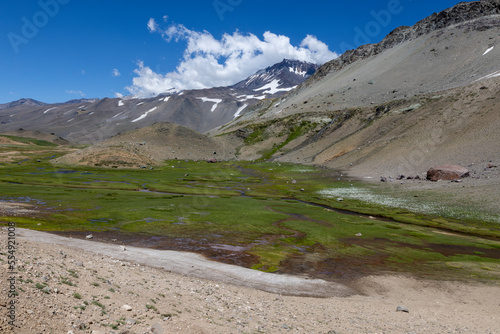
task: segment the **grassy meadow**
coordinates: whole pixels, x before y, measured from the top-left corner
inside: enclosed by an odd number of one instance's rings
[[[497,222],[480,219],[475,215],[445,216],[420,212],[391,201],[375,202],[351,194],[366,189],[367,185],[357,182],[338,181],[336,172],[306,166],[268,162],[225,162],[214,164],[189,161],[169,161],[152,169],[111,169],[53,165],[51,159],[68,151],[43,142],[25,140],[23,146],[0,146],[0,154],[16,151],[8,159],[0,160],[0,201],[28,203],[39,213],[20,217],[0,210],[0,222],[15,222],[20,227],[52,232],[96,233],[108,233],[122,240],[143,238],[145,246],[151,238],[160,237],[172,240],[188,240],[190,244],[204,246],[192,249],[210,256],[215,253],[230,263],[232,257],[249,255],[251,259],[244,264],[257,270],[304,274],[333,280],[367,274],[391,272],[406,272],[421,276],[435,278],[500,280],[500,229]]]

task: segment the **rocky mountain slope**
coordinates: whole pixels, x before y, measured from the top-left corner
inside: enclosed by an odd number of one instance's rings
[[[122,99],[92,99],[75,100],[62,104],[45,104],[28,98],[0,106],[0,132],[14,130],[21,128],[54,133],[72,142],[89,143],[98,142],[111,137],[117,133],[151,125],[156,122],[170,122],[186,126],[199,132],[203,132],[231,121],[244,113],[248,107],[261,100],[276,98],[290,91],[316,71],[317,65],[297,61],[283,60],[282,62],[259,72],[247,79],[230,87],[222,87],[200,90],[191,90],[145,99],[126,98]]]
[[[377,54],[367,54],[350,64],[345,64],[339,69],[333,69],[338,62],[329,63],[320,68],[317,73],[297,89],[286,96],[276,101],[271,105],[266,101],[253,107],[254,113],[247,113],[237,121],[252,121],[256,119],[282,117],[293,114],[311,111],[309,103],[316,103],[320,105],[317,109],[325,111],[340,110],[346,108],[374,105],[464,86],[500,75],[500,68],[498,61],[500,54],[499,38],[500,26],[500,15],[487,16],[444,28],[398,44]],[[362,46],[357,52],[366,48],[372,46]]]
[[[495,128],[500,122],[497,103],[500,50],[500,3],[496,1],[481,1],[461,4],[423,20],[412,27],[398,28],[379,44],[363,46],[321,67],[314,75],[298,88],[287,95],[272,101],[264,101],[252,107],[246,114],[211,133],[239,133],[247,136],[262,124],[274,123],[278,126],[287,123],[289,128],[298,126],[302,122],[311,122],[310,131],[302,131],[303,139],[296,138],[274,154],[275,159],[283,154],[292,160],[323,164],[338,168],[349,168],[351,163],[356,164],[367,161],[366,152],[359,154],[357,159],[346,159],[348,153],[361,147],[379,145],[381,141],[399,143],[401,147],[408,146],[400,158],[408,160],[413,149],[409,146],[427,140],[432,133],[440,133],[433,137],[432,152],[440,152],[448,157],[462,157],[454,160],[466,160],[469,155],[459,146],[445,148],[440,146],[446,142],[460,142],[470,133],[468,145],[470,155],[476,156],[481,152],[485,152],[483,159],[495,159],[497,134],[486,129]],[[390,159],[377,147],[376,151],[385,169]],[[259,141],[253,151],[262,151],[267,145]],[[430,150],[422,148],[424,159],[429,158]],[[299,123],[287,122],[294,114]],[[487,119],[483,128],[473,125]],[[277,137],[269,135],[274,144],[281,141]],[[288,153],[300,146],[302,153]],[[361,133],[372,131],[372,136],[363,137]],[[410,132],[410,128],[419,128],[419,131]],[[407,118],[409,122],[405,127],[403,118]],[[312,143],[317,149],[310,150]],[[443,133],[450,133],[444,138]]]
[[[397,45],[454,25],[469,22],[469,28],[474,29],[474,21],[479,18],[481,22],[485,17],[500,15],[500,0],[481,0],[470,2],[462,2],[453,7],[432,15],[418,22],[413,26],[403,26],[396,29],[383,39],[380,43],[364,45],[356,49],[347,51],[340,57],[324,65],[320,69],[305,85],[308,86],[322,78],[329,73],[337,71],[357,61],[376,55]],[[491,28],[490,23],[479,22],[475,28],[483,31]]]

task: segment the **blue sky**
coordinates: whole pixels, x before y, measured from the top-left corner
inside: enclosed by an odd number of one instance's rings
[[[401,25],[412,25],[419,20],[456,4],[459,0],[438,0],[328,1],[194,0],[175,1],[89,0],[4,0],[0,4],[0,104],[22,98],[33,98],[47,103],[62,102],[77,98],[100,98],[134,94],[140,96],[153,95],[171,88],[182,89],[224,85],[242,80],[260,68],[269,66],[285,57],[294,57],[321,63],[361,43],[378,42],[392,30]]]

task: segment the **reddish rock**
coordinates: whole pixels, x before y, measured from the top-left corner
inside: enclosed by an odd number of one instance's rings
[[[442,180],[457,180],[469,176],[469,171],[465,168],[461,166],[455,165],[444,165],[432,168],[427,172],[427,180],[435,181]]]

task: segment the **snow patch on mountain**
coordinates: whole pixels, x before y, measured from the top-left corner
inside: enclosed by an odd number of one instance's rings
[[[50,108],[43,112],[43,114],[45,114],[50,111],[57,108],[58,107],[54,107]]]
[[[198,99],[204,101],[202,102],[207,102],[214,103],[214,104],[211,109],[211,112],[214,112],[218,106],[222,101],[222,99],[213,99],[205,97],[200,97],[202,98],[196,98]]]
[[[139,117],[135,119],[132,121],[131,122],[133,123],[143,119],[147,117],[149,113],[150,113],[156,110],[159,107],[155,107],[153,108],[148,111],[144,113]]]
[[[306,77],[307,73],[306,71],[301,71],[297,68],[289,67],[289,71],[292,73],[294,73],[301,76]]]
[[[237,96],[238,102],[244,102],[249,100],[254,99],[262,100],[266,98],[265,96],[246,95],[245,95],[240,95],[242,96]]]
[[[483,56],[487,54],[493,50],[494,49],[494,45],[493,47],[491,47],[484,52],[483,55]]]
[[[245,104],[244,105],[240,107],[234,115],[234,119],[235,118],[239,117],[241,112],[249,105]]]
[[[125,105],[124,104],[122,100],[121,99],[118,103],[119,108],[120,107]]]
[[[480,81],[485,79],[489,79],[500,76],[500,71],[496,71],[496,72],[490,74],[474,81],[475,82]]]
[[[258,91],[265,90],[262,94],[275,94],[279,92],[287,92],[294,89],[296,86],[288,88],[279,88],[280,84],[281,85],[279,80],[278,79],[274,79],[273,81],[268,84],[264,86],[254,90],[254,91]]]

